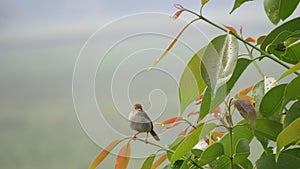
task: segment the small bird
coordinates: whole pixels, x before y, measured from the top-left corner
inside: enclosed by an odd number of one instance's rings
[[[147,133],[145,141],[147,144],[148,140],[148,135],[149,131],[150,133],[154,138],[154,139],[158,141],[160,140],[156,133],[155,133],[153,129],[153,125],[151,120],[147,114],[143,111],[141,104],[135,104],[133,108],[135,109],[130,112],[128,120],[129,120],[129,125],[131,129],[137,131],[136,135],[135,133],[133,137],[134,138],[136,138],[137,135],[143,132],[145,132]]]

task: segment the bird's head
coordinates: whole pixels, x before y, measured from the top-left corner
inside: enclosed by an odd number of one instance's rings
[[[141,104],[135,104],[134,106],[134,110],[142,110],[142,108]]]

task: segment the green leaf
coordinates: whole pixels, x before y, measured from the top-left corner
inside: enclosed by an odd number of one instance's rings
[[[294,144],[300,141],[300,118],[299,118],[294,121],[288,126],[282,130],[282,131],[278,136],[276,141],[277,143],[276,155],[276,159],[278,159],[278,158],[281,148],[285,146],[290,144]]]
[[[258,132],[255,132],[255,136],[256,138],[261,144],[265,151],[268,147],[269,140],[264,136]]]
[[[239,164],[245,169],[253,169],[253,166],[250,160],[248,159],[247,159],[242,163]],[[238,168],[240,168],[239,166]]]
[[[202,139],[203,138],[210,133],[210,131],[216,128],[218,126],[214,123],[208,123],[204,124],[203,128],[200,134],[199,139]]]
[[[190,162],[190,158],[192,157],[190,157],[185,160],[184,161],[180,168],[181,169],[190,169],[193,165],[194,164]],[[173,169],[173,168],[172,167],[172,169]]]
[[[278,58],[288,63],[295,64],[299,62],[300,60],[300,56],[297,55],[297,52],[299,52],[300,48],[298,44],[294,45],[291,44],[295,41],[295,39],[300,39],[300,35],[299,30],[294,32],[286,31],[280,32],[280,34],[273,40],[271,44],[269,44],[267,48],[268,52],[272,53],[273,54]]]
[[[285,72],[276,80],[277,82],[289,75],[299,70],[300,68],[300,62],[298,62],[298,63],[289,69]]]
[[[253,133],[249,127],[245,125],[237,125],[233,127],[232,132],[232,140],[233,152],[237,152],[236,151],[235,149],[239,141],[244,138],[245,139],[246,139],[250,142],[253,138]],[[225,136],[224,135],[220,141],[220,143],[222,143],[224,147],[224,151],[225,155],[230,155],[230,143],[229,134],[228,132]]]
[[[295,0],[291,1],[281,0],[281,5],[280,16],[281,20],[285,20],[287,18],[293,13],[297,6],[300,1],[300,0]]]
[[[183,113],[187,106],[193,102],[203,91],[205,89],[206,85],[200,75],[200,67],[201,59],[206,48],[207,47],[204,47],[195,54],[191,59],[184,70],[183,74],[181,76],[179,84],[179,94],[181,115]]]
[[[296,55],[290,52],[286,54],[284,49],[281,51],[277,49],[280,49],[280,44],[283,48],[284,46],[284,42],[293,35],[294,36],[298,36],[298,35],[300,28],[300,17],[298,17],[279,26],[270,32],[265,39],[262,44],[260,48],[266,52],[268,47],[268,51],[272,50],[274,55],[280,59],[288,63],[297,64],[299,61],[299,56]],[[284,57],[281,56],[283,55]]]
[[[215,143],[206,148],[201,155],[199,163],[200,165],[204,165],[209,163],[217,159],[217,157],[218,157],[224,154],[224,148],[222,144],[217,142],[218,143]]]
[[[157,154],[152,154],[146,158],[142,165],[141,169],[151,169],[151,167],[153,163],[154,159],[156,155]]]
[[[208,88],[206,88],[205,93],[204,93],[200,109],[200,113],[198,119],[198,121],[200,121],[210,112],[211,112],[213,106],[211,105],[212,103],[211,104],[212,100],[211,101],[212,97],[212,91]]]
[[[293,61],[293,64],[295,64],[299,62],[300,62],[300,55],[299,57],[300,49],[300,34],[298,30],[298,33],[293,35],[284,41],[283,43],[286,48],[286,49],[283,55],[284,58],[292,59]],[[295,61],[293,60],[297,60],[298,61]]]
[[[235,165],[236,164],[242,163],[247,159],[250,154],[250,152],[249,141],[246,139],[240,139],[236,146],[236,151],[233,157],[233,161]]]
[[[240,6],[246,2],[250,1],[254,1],[252,0],[235,0],[234,6],[233,7],[230,13],[230,14],[235,10],[240,7]]]
[[[273,154],[265,156],[264,156],[259,159],[256,161],[256,165],[257,169],[293,169],[300,168],[300,160],[297,158],[293,156],[286,154],[281,154],[277,162],[275,160],[275,155]]]
[[[278,135],[282,130],[282,124],[276,121],[271,120],[267,119],[257,119],[256,124],[255,133],[257,133],[261,136],[265,137],[271,140],[275,141]]]
[[[287,100],[291,100],[300,99],[300,76],[298,76],[294,79],[287,85],[285,93],[285,96]]]
[[[204,125],[201,125],[183,140],[176,149],[171,159],[171,163],[176,161],[180,159],[185,155],[198,143],[200,134],[202,130],[203,126]]]
[[[252,96],[255,102],[255,105],[254,105],[257,117],[257,118],[261,118],[262,116],[259,110],[259,109],[261,102],[262,99],[265,93],[264,86],[264,80],[263,80],[259,82],[255,84],[255,85],[252,90]]]
[[[240,58],[239,60],[238,58],[237,64],[233,73],[233,74],[230,79],[227,83],[223,85],[217,90],[216,97],[212,97],[212,92],[208,87],[206,90],[203,97],[202,103],[200,109],[200,114],[198,120],[199,121],[203,119],[208,113],[215,109],[218,105],[222,103],[226,97],[230,92],[241,75],[251,62],[252,61],[244,58]]]
[[[180,169],[182,165],[184,162],[184,160],[178,160],[174,162],[171,166],[172,169]]]
[[[266,149],[265,147],[263,154],[262,152],[261,157],[266,156],[272,154],[273,154],[273,149],[275,148],[271,147],[267,147]]]
[[[230,168],[230,158],[227,156],[224,155],[220,157],[216,162],[216,163],[215,167],[212,168],[216,169],[226,169]]]
[[[184,136],[179,136],[181,137],[176,138],[173,143],[172,142],[169,146],[168,144],[168,148],[174,151],[176,150],[179,145],[185,138]],[[169,151],[167,151],[167,156],[170,161],[173,155],[173,153]]]
[[[203,79],[206,84],[213,92],[213,93],[215,97],[216,92],[219,87],[227,82],[231,77],[234,71],[237,62],[238,52],[238,43],[235,37],[229,34],[226,35],[218,36],[209,43],[204,53],[203,57],[201,61],[201,75]]]
[[[273,115],[276,113],[280,112],[283,107],[284,97],[284,95],[287,84],[283,84],[276,86],[271,89],[266,93],[261,102],[260,107],[260,112],[264,117],[268,117]]]
[[[284,46],[285,44],[286,48],[290,48],[296,46],[300,44],[300,40],[298,34],[299,34],[298,32],[297,36],[293,37],[295,36],[289,38],[286,40]]]
[[[293,104],[289,109],[286,114],[286,116],[284,120],[283,126],[284,128],[288,126],[291,123],[298,118],[300,118],[300,100],[299,100]]]
[[[272,43],[275,38],[282,32],[286,31],[293,32],[300,30],[300,17],[293,19],[275,28],[275,29],[270,32],[264,40],[261,46],[261,49],[265,50],[268,45]]]
[[[264,0],[264,8],[267,15],[270,20],[273,24],[277,24],[280,20],[284,20],[293,13],[293,12],[296,8],[299,2],[299,0],[288,1],[284,0]]]
[[[199,149],[192,149],[191,152],[194,156],[198,158],[202,156],[201,155],[203,151]]]
[[[294,156],[299,159],[300,159],[300,148],[292,148],[294,149],[289,149],[282,152],[282,153],[287,154]]]

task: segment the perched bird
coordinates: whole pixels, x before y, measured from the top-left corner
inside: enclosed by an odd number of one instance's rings
[[[132,111],[130,112],[128,120],[129,120],[129,125],[131,129],[137,131],[136,135],[135,133],[133,137],[133,138],[137,138],[135,137],[140,133],[145,132],[147,133],[145,142],[147,143],[148,135],[149,131],[152,136],[153,136],[155,140],[159,141],[160,140],[156,133],[155,133],[153,129],[153,125],[151,120],[147,114],[143,111],[141,104],[135,104]]]

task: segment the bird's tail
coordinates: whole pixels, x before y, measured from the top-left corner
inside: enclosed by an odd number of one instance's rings
[[[155,140],[160,141],[159,137],[157,135],[154,131],[155,130],[151,130],[150,133],[154,138]]]

